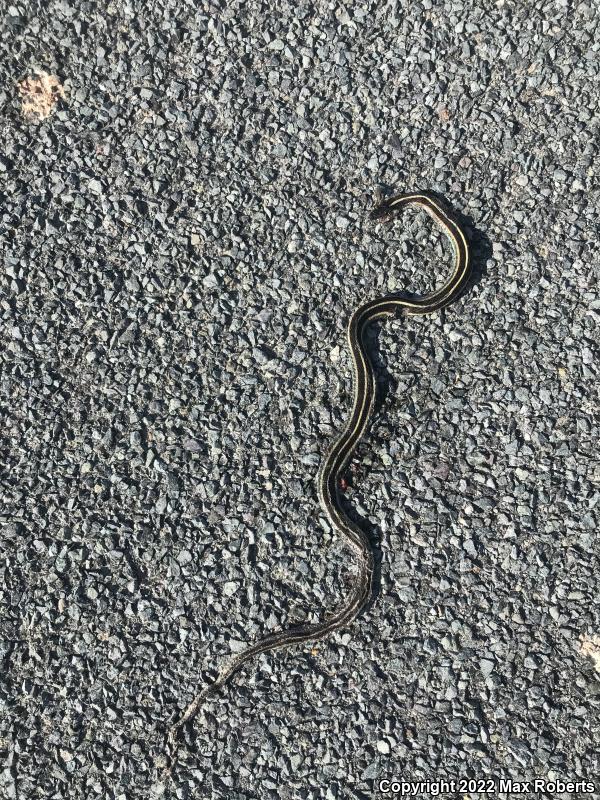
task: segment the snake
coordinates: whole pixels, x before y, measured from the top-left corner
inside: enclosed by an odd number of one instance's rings
[[[247,662],[260,654],[280,648],[320,640],[353,622],[372,594],[373,582],[374,556],[369,538],[359,525],[348,517],[342,506],[343,475],[367,427],[373,410],[377,387],[373,367],[365,346],[365,331],[373,322],[402,313],[408,315],[425,315],[445,308],[462,293],[469,279],[471,264],[468,241],[464,231],[457,219],[433,193],[425,191],[401,194],[386,198],[371,211],[370,218],[376,222],[387,222],[411,205],[429,214],[449,240],[454,252],[453,270],[441,287],[426,295],[414,296],[407,293],[393,293],[365,302],[351,314],[347,328],[347,339],[353,367],[353,402],[347,421],[322,463],[317,480],[320,505],[333,528],[351,548],[355,557],[355,569],[348,595],[339,607],[320,622],[301,624],[292,628],[271,633],[232,657],[218,672],[216,678],[196,695],[180,718],[170,729],[167,742],[172,761],[177,745],[177,736],[181,728],[196,715],[206,699],[218,690]]]

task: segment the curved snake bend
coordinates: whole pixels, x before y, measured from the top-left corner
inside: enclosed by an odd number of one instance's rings
[[[404,294],[392,294],[367,302],[356,309],[350,318],[347,331],[348,343],[353,364],[354,399],[348,421],[323,462],[318,479],[318,490],[321,506],[335,530],[352,546],[356,560],[357,570],[350,593],[345,602],[324,621],[314,624],[304,624],[294,628],[269,634],[229,660],[220,670],[214,682],[198,693],[179,720],[171,727],[168,738],[168,748],[174,757],[178,730],[196,714],[206,698],[220,688],[247,661],[264,652],[289,645],[319,640],[353,621],[370,596],[372,589],[373,555],[368,538],[358,525],[349,519],[340,505],[339,488],[341,476],[366,428],[373,408],[376,386],[372,365],[364,347],[364,331],[373,321],[394,315],[398,310],[410,315],[423,315],[445,308],[462,292],[469,278],[470,263],[468,242],[462,228],[446,211],[435,197],[427,191],[400,195],[386,199],[371,212],[370,219],[377,221],[387,220],[409,205],[424,209],[432,217],[449,239],[454,249],[454,270],[442,287],[426,295],[414,298]]]

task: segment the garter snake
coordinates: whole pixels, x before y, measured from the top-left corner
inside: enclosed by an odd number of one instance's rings
[[[269,634],[235,656],[221,668],[213,682],[198,693],[177,723],[170,729],[168,743],[174,754],[177,731],[197,713],[205,698],[224,684],[246,662],[259,654],[281,647],[321,639],[353,621],[370,596],[372,590],[373,554],[369,540],[363,530],[346,515],[340,504],[340,479],[367,426],[373,407],[376,391],[374,372],[363,342],[365,329],[374,321],[402,312],[409,315],[424,315],[444,308],[462,292],[469,277],[470,265],[468,242],[461,227],[447,212],[434,195],[426,192],[399,195],[386,199],[371,212],[370,219],[381,222],[390,218],[407,206],[415,206],[424,210],[432,217],[449,239],[454,249],[454,269],[442,287],[426,295],[417,297],[396,293],[366,302],[355,310],[350,319],[347,330],[348,343],[353,365],[354,398],[348,421],[323,462],[318,477],[318,492],[321,505],[332,526],[353,548],[357,567],[349,595],[341,606],[323,622],[300,625],[294,628]]]

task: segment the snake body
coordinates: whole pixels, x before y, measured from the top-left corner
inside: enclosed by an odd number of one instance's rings
[[[290,645],[319,640],[353,621],[372,593],[373,554],[369,540],[363,530],[347,516],[340,504],[340,479],[366,428],[372,411],[376,392],[376,384],[373,369],[364,345],[364,331],[373,322],[401,311],[409,315],[423,315],[442,309],[452,302],[463,290],[468,279],[470,268],[469,249],[466,237],[458,222],[450,216],[434,196],[426,192],[399,195],[386,199],[371,212],[371,219],[382,222],[408,206],[420,207],[433,217],[452,244],[454,251],[454,270],[442,287],[424,296],[412,297],[405,294],[391,294],[365,303],[355,310],[349,321],[347,333],[353,368],[354,399],[348,422],[330,450],[321,467],[318,478],[318,490],[321,506],[333,527],[351,547],[355,554],[356,571],[349,594],[343,604],[322,622],[306,624],[267,635],[225,663],[214,681],[197,694],[177,723],[171,727],[168,744],[174,749],[178,730],[197,713],[206,698],[220,688],[246,662],[259,654]]]

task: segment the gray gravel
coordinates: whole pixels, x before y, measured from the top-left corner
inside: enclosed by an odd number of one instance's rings
[[[327,798],[376,798],[379,779],[436,780],[458,778],[600,780],[600,571],[598,543],[598,247],[599,11],[592,1],[353,3],[262,3],[120,2],[72,4],[52,1],[3,6],[0,178],[3,267],[1,278],[2,520],[0,794],[3,798]],[[327,444],[343,422],[351,392],[344,323],[355,304],[392,288],[425,289],[450,256],[428,220],[414,213],[392,227],[373,227],[366,219],[376,193],[417,188],[437,190],[467,219],[476,251],[477,276],[468,294],[442,315],[387,323],[371,338],[385,399],[355,462],[349,501],[380,540],[381,585],[375,601],[353,626],[320,645],[267,654],[246,667],[189,727],[171,782],[160,781],[165,731],[226,656],[271,629],[321,615],[341,598],[352,574],[347,554],[318,511],[315,477]],[[65,96],[45,121],[24,118],[17,85],[37,68],[59,78]]]

